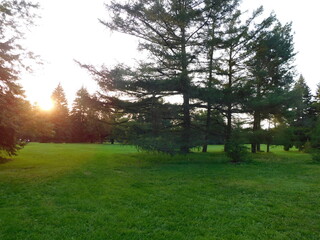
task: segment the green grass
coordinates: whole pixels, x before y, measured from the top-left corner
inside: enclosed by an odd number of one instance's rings
[[[210,239],[291,239],[320,239],[320,165],[312,163],[310,156],[296,151],[287,153],[278,148],[272,148],[273,153],[263,153],[255,155],[253,162],[244,164],[230,164],[222,152],[222,146],[210,146],[210,153],[194,153],[184,156],[171,157],[159,154],[138,153],[133,147],[117,145],[63,144],[38,144],[32,143],[27,146],[11,161],[0,165],[0,240],[54,239],[61,240],[81,239],[85,240],[98,239],[140,240],[145,239],[195,239],[199,240]]]

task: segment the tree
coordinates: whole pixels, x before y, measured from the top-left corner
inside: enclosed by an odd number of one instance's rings
[[[109,114],[102,111],[99,107],[99,102],[97,101],[95,96],[91,96],[88,92],[86,88],[82,87],[81,89],[77,91],[73,106],[71,113],[71,117],[72,123],[71,122],[72,136],[72,142],[103,142],[107,136],[111,134],[111,122]]]
[[[258,138],[255,138],[255,133],[261,130],[261,120],[268,118],[272,114],[280,115],[288,109],[287,102],[290,102],[290,87],[293,81],[293,69],[292,62],[295,55],[293,45],[293,37],[291,31],[291,24],[285,24],[283,27],[280,23],[276,23],[271,29],[266,29],[260,33],[257,40],[248,46],[249,47],[248,51],[252,52],[252,56],[247,63],[248,69],[250,73],[249,86],[251,93],[250,98],[248,98],[247,109],[253,116],[253,127],[252,152],[260,151],[260,142]]]
[[[23,117],[23,123],[25,124],[21,124],[18,133],[18,138],[22,140],[27,142],[30,141],[43,141],[43,139],[47,139],[48,138],[53,137],[54,132],[53,131],[53,127],[49,120],[48,112],[44,111],[43,110],[38,107],[40,106],[34,105],[32,106],[29,102],[25,101],[23,109],[21,109],[20,113]]]
[[[212,121],[214,121],[212,113],[216,104],[218,103],[221,98],[221,93],[217,86],[219,82],[215,74],[218,63],[217,56],[216,58],[217,53],[222,47],[224,34],[227,32],[222,29],[232,20],[234,12],[237,8],[239,1],[235,0],[229,1],[205,1],[206,7],[204,13],[203,11],[205,26],[203,29],[203,53],[205,61],[203,71],[205,76],[202,84],[205,87],[198,89],[198,98],[206,103],[206,116],[204,132],[204,140],[202,152],[207,152],[207,147],[212,130],[211,125]]]
[[[81,88],[81,89],[77,91],[76,95],[71,112],[72,128],[71,126],[72,132],[72,141],[75,142],[87,142],[89,138],[88,135],[88,121],[89,103],[90,97],[88,92],[85,88]]]
[[[316,111],[315,106],[312,100],[312,95],[310,89],[306,83],[304,78],[301,74],[294,86],[293,91],[295,97],[294,104],[292,110],[293,115],[291,121],[291,125],[294,130],[294,144],[299,150],[303,150],[306,142],[310,141],[312,129],[314,128],[316,121]]]
[[[15,1],[7,0],[0,3],[0,87],[0,150],[4,150],[10,155],[15,154],[17,149],[19,149],[20,141],[18,137],[20,127],[24,124],[22,115],[24,110],[25,102],[22,89],[17,83],[20,71],[23,69],[29,68],[24,64],[24,60],[33,58],[32,54],[23,48],[19,43],[19,42],[23,37],[22,29],[27,25],[31,25],[34,17],[33,10],[38,6],[26,1]]]
[[[257,17],[263,13],[263,8],[259,7],[252,15],[252,16],[245,21],[241,21],[243,14],[239,11],[234,12],[225,28],[227,28],[223,37],[222,54],[220,58],[217,70],[217,74],[222,78],[220,82],[223,98],[221,101],[221,110],[226,117],[227,125],[225,135],[225,151],[232,134],[232,120],[235,113],[244,113],[245,100],[247,99],[248,91],[246,87],[248,71],[246,67],[246,62],[252,53],[245,47],[252,44],[257,41],[257,36],[267,29],[275,21],[275,17],[272,15],[265,19],[261,23],[254,25]]]
[[[52,125],[53,123],[54,136],[51,141],[58,142],[65,142],[69,141],[70,137],[70,122],[68,105],[64,91],[60,83],[57,86],[54,90],[51,96],[51,100],[52,99],[54,103],[54,107],[51,112],[50,114],[50,118]]]
[[[198,48],[194,47],[198,44],[198,36],[197,34],[204,25],[201,21],[203,16],[201,10],[203,1],[198,0],[196,1],[187,0],[147,1],[137,0],[125,4],[112,2],[108,7],[111,15],[111,22],[101,22],[110,29],[132,35],[137,37],[141,40],[139,48],[145,50],[150,54],[149,61],[141,64],[137,69],[133,70],[124,68],[108,72],[108,81],[101,79],[100,86],[104,83],[114,87],[118,91],[128,94],[135,101],[130,104],[124,104],[124,102],[118,99],[112,102],[118,104],[118,108],[123,107],[123,111],[130,114],[133,107],[144,109],[151,109],[156,105],[162,104],[170,105],[169,109],[176,109],[176,117],[172,119],[169,125],[162,125],[166,128],[171,128],[172,132],[177,138],[174,142],[179,142],[179,147],[180,151],[186,153],[194,145],[191,141],[192,134],[191,123],[191,112],[193,108],[190,104],[191,99],[192,79],[194,72],[191,65],[195,63],[198,53]],[[171,104],[165,103],[164,97],[180,95],[182,99],[182,105],[178,106]],[[136,117],[142,117],[141,113],[135,113]],[[171,115],[167,112],[164,116]],[[100,70],[99,76],[103,76]],[[154,136],[155,139],[160,136]]]

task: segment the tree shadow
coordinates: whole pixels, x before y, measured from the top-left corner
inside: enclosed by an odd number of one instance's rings
[[[1,157],[0,158],[0,164],[4,164],[8,162],[12,161],[12,159]]]

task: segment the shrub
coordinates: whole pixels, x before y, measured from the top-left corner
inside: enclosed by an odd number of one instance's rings
[[[312,149],[314,150],[310,151],[312,158],[313,161],[316,162],[320,163],[320,149]]]
[[[237,143],[237,142],[232,141],[226,144],[226,154],[231,160],[231,162],[236,163],[238,163],[248,161],[250,160],[250,157],[248,152],[248,148],[242,144]]]

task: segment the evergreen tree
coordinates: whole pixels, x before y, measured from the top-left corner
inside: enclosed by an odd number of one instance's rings
[[[314,104],[312,100],[312,96],[311,91],[305,81],[304,77],[301,74],[299,78],[295,84],[293,90],[295,98],[294,105],[292,110],[293,114],[293,118],[291,120],[291,125],[294,130],[294,144],[299,150],[303,150],[306,142],[310,141],[312,129],[314,128],[316,120],[316,113]]]
[[[21,111],[22,117],[23,115],[23,120],[24,124],[20,125],[19,134],[18,132],[19,139],[21,139],[25,141],[39,141],[41,142],[48,138],[54,137],[53,136],[54,132],[53,131],[53,127],[51,123],[50,122],[49,116],[47,111],[42,110],[38,105],[34,105],[32,106],[29,102],[25,102],[23,109]]]
[[[320,117],[320,83],[318,84],[317,85],[317,86],[315,94],[313,100],[313,106],[315,113],[318,118]]]
[[[199,0],[195,1],[187,0],[147,1],[137,0],[123,4],[114,2],[107,7],[111,13],[111,21],[104,24],[111,29],[138,37],[141,40],[139,48],[148,51],[150,55],[149,62],[142,63],[136,70],[122,69],[119,71],[110,71],[108,82],[104,82],[116,88],[124,93],[128,93],[134,102],[125,104],[121,101],[117,100],[118,106],[128,113],[134,108],[148,111],[155,107],[159,108],[160,105],[166,104],[168,108],[178,110],[174,112],[169,110],[163,115],[172,118],[172,114],[177,116],[169,122],[164,119],[157,121],[163,123],[162,127],[172,130],[173,142],[177,142],[181,152],[188,152],[190,147],[194,146],[191,140],[192,135],[191,122],[191,112],[193,107],[190,104],[191,100],[192,80],[194,73],[192,66],[196,61],[198,53],[198,33],[203,26],[202,17],[202,3],[204,2]],[[164,97],[178,95],[182,96],[182,105],[178,106],[165,103]],[[143,118],[143,114],[135,113],[136,117]],[[162,136],[153,136],[155,140]]]
[[[88,141],[88,123],[87,119],[89,110],[89,106],[88,102],[90,98],[88,91],[85,88],[81,88],[81,89],[77,91],[75,101],[74,99],[73,107],[71,112],[72,128],[72,141],[75,142],[84,142]]]
[[[294,93],[296,98],[295,105],[293,109],[294,115],[294,125],[299,126],[307,125],[311,122],[307,122],[310,120],[310,114],[312,111],[312,96],[311,91],[302,75],[301,74],[297,82],[295,83],[294,88]]]
[[[109,116],[110,115],[103,112],[99,109],[99,104],[95,97],[89,94],[86,88],[81,88],[77,93],[74,101],[73,106],[71,113],[72,127],[72,142],[103,142],[107,136],[109,136],[111,131],[110,127],[111,123]]]
[[[53,138],[52,141],[57,142],[66,142],[70,140],[70,122],[68,105],[64,91],[60,83],[59,83],[57,87],[54,90],[51,96],[51,100],[52,99],[54,103],[54,107],[50,114],[51,123],[53,124],[53,129],[55,133]]]
[[[225,33],[224,27],[232,20],[232,15],[237,9],[239,1],[235,0],[236,1],[204,1],[207,5],[203,13],[204,17],[205,26],[203,29],[203,59],[205,59],[204,68],[204,80],[202,83],[204,87],[194,92],[198,93],[198,98],[206,103],[206,115],[204,133],[204,142],[202,152],[207,152],[207,147],[210,136],[214,134],[215,129],[211,129],[212,121],[214,121],[212,112],[219,102],[221,102],[221,92],[217,86],[219,82],[216,76],[217,65],[218,65],[217,54],[222,47],[223,43],[223,37]],[[210,8],[209,12],[205,10]]]
[[[287,24],[282,26],[279,22],[270,29],[266,29],[260,33],[258,39],[250,45],[248,50],[253,53],[247,64],[250,75],[249,86],[251,90],[251,95],[247,103],[247,109],[253,116],[253,127],[252,148],[252,152],[260,151],[260,139],[254,136],[261,130],[261,120],[268,118],[272,114],[280,115],[288,109],[287,103],[290,102],[290,96],[289,92],[293,79],[293,71],[292,62],[295,55],[293,47],[293,37],[291,31],[291,24]]]
[[[23,94],[23,91],[17,82],[19,75],[21,69],[26,68],[26,65],[23,63],[25,59],[32,59],[32,54],[26,50],[18,43],[23,37],[22,29],[31,24],[34,16],[32,10],[38,6],[26,1],[15,1],[7,0],[0,3],[0,56],[0,141],[0,150],[4,150],[9,154],[14,154],[19,147],[20,140],[18,136],[20,128],[24,125],[23,118],[24,108],[26,105]]]
[[[254,23],[257,17],[262,14],[263,8],[261,7],[255,11],[250,18],[243,22],[241,19],[244,15],[239,11],[234,12],[225,28],[227,28],[223,37],[222,54],[220,58],[217,70],[217,74],[222,77],[221,82],[221,88],[223,96],[221,101],[222,111],[226,117],[227,125],[225,135],[225,148],[232,135],[232,118],[235,113],[244,113],[245,106],[245,101],[249,92],[246,86],[247,71],[246,64],[251,53],[246,47],[247,46],[252,44],[257,41],[257,36],[271,25],[275,21],[275,17],[272,15],[254,26]]]

